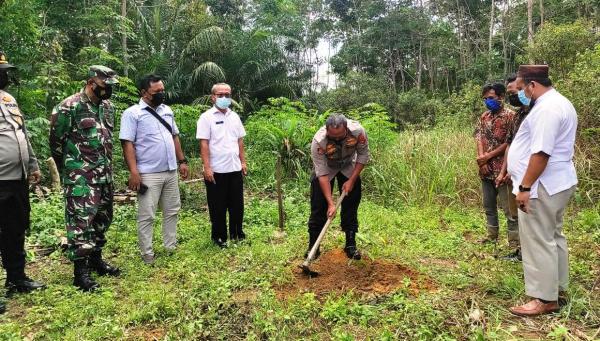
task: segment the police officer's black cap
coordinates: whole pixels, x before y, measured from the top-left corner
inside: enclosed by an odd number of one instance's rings
[[[4,52],[0,51],[0,70],[4,70],[16,68],[14,65],[8,63],[7,57],[6,56]]]

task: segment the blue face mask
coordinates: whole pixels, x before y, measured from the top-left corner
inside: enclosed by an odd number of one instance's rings
[[[229,107],[231,104],[231,98],[225,97],[217,97],[215,105],[220,109],[224,109],[229,108]]]
[[[486,106],[490,111],[495,112],[496,112],[501,109],[501,104],[498,100],[489,98],[486,98],[485,101],[484,100]]]
[[[520,90],[519,89],[518,94],[519,99],[523,105],[528,106],[529,106],[531,102],[531,98],[526,97],[525,92],[524,90]]]

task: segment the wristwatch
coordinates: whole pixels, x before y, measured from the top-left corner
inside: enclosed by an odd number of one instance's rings
[[[531,187],[524,187],[521,185],[519,185],[518,190],[519,188],[519,192],[529,192],[531,191]]]
[[[188,164],[188,162],[187,158],[183,158],[183,159],[177,161],[178,165],[184,164]]]

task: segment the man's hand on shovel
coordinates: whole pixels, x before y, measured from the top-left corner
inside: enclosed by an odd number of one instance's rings
[[[328,205],[327,216],[328,218],[333,219],[335,217],[337,209],[335,205],[335,204],[332,203]]]

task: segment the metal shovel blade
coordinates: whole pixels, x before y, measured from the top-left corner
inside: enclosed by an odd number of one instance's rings
[[[309,266],[304,264],[299,265],[299,266],[302,270],[304,275],[306,275],[310,277],[316,277],[320,274],[319,273],[313,270],[311,270]]]

